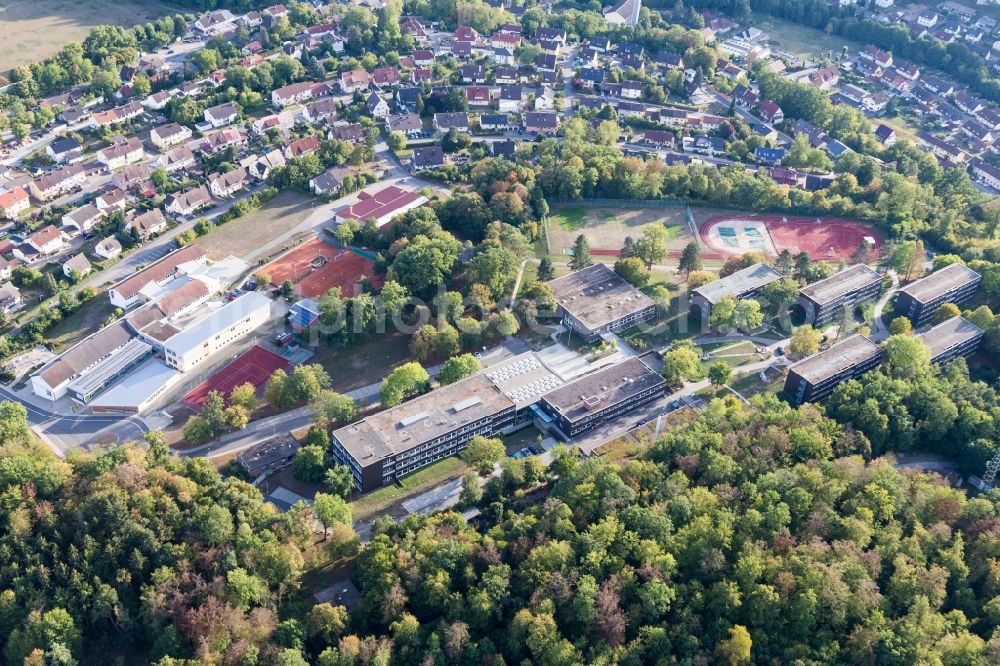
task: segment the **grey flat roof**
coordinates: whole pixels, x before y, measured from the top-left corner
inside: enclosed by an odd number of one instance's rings
[[[590,413],[583,400],[596,398],[600,400],[595,409],[603,409],[626,400],[639,393],[655,386],[665,384],[665,380],[636,356],[622,362],[584,376],[544,395],[542,399],[570,421],[575,421]]]
[[[951,290],[962,286],[981,277],[977,273],[963,264],[955,263],[944,267],[902,288],[901,292],[908,294],[919,302],[928,302],[941,295]]]
[[[524,405],[534,403],[545,393],[564,384],[563,380],[558,377],[545,365],[540,360],[534,352],[526,352],[484,369],[482,373],[502,392],[520,408]]]
[[[955,316],[937,325],[917,336],[927,346],[930,351],[932,359],[950,349],[975,337],[983,334],[983,330],[963,317]]]
[[[475,375],[464,380],[435,390],[392,408],[365,418],[359,422],[336,430],[332,435],[363,467],[378,460],[404,452],[434,438],[512,407],[514,403],[499,391],[485,375]]]
[[[870,284],[881,280],[881,276],[874,270],[863,264],[857,264],[841,271],[827,278],[808,285],[801,289],[800,293],[818,304],[828,303],[846,294],[860,289]]]
[[[814,385],[876,355],[881,355],[882,351],[881,347],[863,335],[855,335],[840,342],[825,350],[808,357],[791,366],[789,370],[794,372]]]
[[[771,282],[781,279],[781,274],[763,263],[757,263],[723,278],[711,282],[695,289],[693,293],[701,296],[713,305],[723,298],[740,294],[762,287]]]
[[[589,266],[549,282],[557,304],[592,331],[616,320],[654,305],[653,301],[622,278],[602,262]]]

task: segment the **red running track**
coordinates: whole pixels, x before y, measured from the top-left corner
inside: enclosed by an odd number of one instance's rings
[[[227,403],[233,388],[247,382],[251,383],[260,395],[269,377],[275,370],[280,369],[290,372],[293,366],[291,362],[281,356],[259,346],[255,346],[197,386],[184,397],[182,402],[193,410],[200,411],[210,392],[217,391],[222,394]]]
[[[714,216],[701,224],[699,231],[703,245],[714,249],[724,255],[741,254],[731,249],[717,247],[709,241],[709,230],[718,223],[746,221],[756,221],[764,223],[778,252],[787,249],[794,254],[805,251],[813,260],[850,260],[865,237],[873,237],[874,241],[870,259],[877,258],[885,241],[880,232],[862,223],[835,218],[818,218],[823,221],[817,225],[816,218],[774,215],[740,214]]]

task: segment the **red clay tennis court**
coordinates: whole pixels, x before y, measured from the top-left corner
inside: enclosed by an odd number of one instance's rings
[[[714,216],[701,224],[700,231],[702,243],[711,249],[727,255],[743,254],[752,250],[774,255],[786,249],[795,254],[806,252],[813,260],[840,261],[849,261],[866,238],[872,245],[870,259],[877,258],[884,242],[882,235],[876,230],[862,223],[834,218],[817,218],[774,215],[760,215],[749,213]]]
[[[315,298],[325,293],[332,287],[340,287],[345,296],[354,296],[355,287],[362,276],[366,276],[375,288],[380,288],[382,280],[375,275],[373,262],[360,256],[353,251],[335,248],[319,238],[315,238],[272,261],[259,270],[258,274],[267,274],[276,287],[289,280],[294,285],[296,293],[307,298]]]
[[[271,374],[278,369],[290,372],[294,364],[281,356],[259,346],[255,346],[197,386],[182,399],[182,403],[195,410],[200,411],[209,393],[213,391],[219,391],[227,401],[233,388],[247,382],[253,384],[259,395]]]

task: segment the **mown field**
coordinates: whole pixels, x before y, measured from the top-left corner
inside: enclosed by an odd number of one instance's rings
[[[66,42],[83,40],[94,26],[105,24],[113,24],[129,26],[155,19],[163,15],[176,13],[179,9],[169,4],[155,0],[86,0],[82,2],[70,0],[12,0],[0,3],[0,71],[6,71],[18,66],[43,59],[57,53]]]

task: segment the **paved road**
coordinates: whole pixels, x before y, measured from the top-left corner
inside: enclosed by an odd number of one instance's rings
[[[873,322],[872,339],[878,342],[888,337],[889,333],[883,321],[882,314],[887,303],[899,288],[899,278],[895,271],[889,271],[888,274],[892,280],[892,284],[877,302],[873,310]]]
[[[126,441],[140,438],[148,429],[138,416],[82,414],[70,415],[58,414],[31,403],[5,388],[0,387],[0,400],[18,402],[24,406],[28,414],[28,422],[39,436],[62,458],[69,449],[85,446],[102,441]]]

